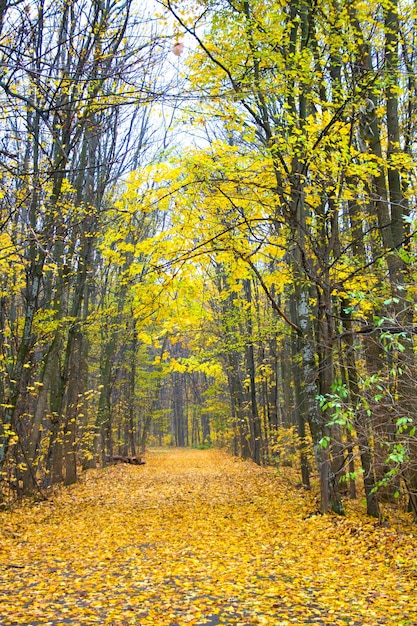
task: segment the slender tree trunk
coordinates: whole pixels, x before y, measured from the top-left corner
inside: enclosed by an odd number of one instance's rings
[[[249,443],[249,430],[247,421],[244,410],[244,395],[242,383],[240,376],[238,362],[239,358],[237,353],[228,353],[228,370],[229,390],[232,407],[232,412],[234,416],[236,423],[238,435],[240,452],[242,458],[251,458],[251,453]]]
[[[67,393],[66,396],[66,414],[63,432],[64,440],[65,473],[64,482],[67,485],[75,483],[77,478],[77,430],[79,406],[80,398],[83,385],[82,373],[84,369],[82,361],[83,351],[83,337],[81,331],[77,329],[74,332],[74,344],[70,359]]]
[[[346,361],[347,375],[350,393],[355,413],[355,422],[354,424],[357,436],[362,469],[367,511],[368,515],[379,518],[380,514],[375,486],[376,488],[375,472],[370,439],[370,426],[366,411],[357,408],[362,402],[361,393],[359,387],[356,361],[355,356],[351,316],[349,312],[348,302],[342,302],[341,307],[341,314],[343,326],[345,331],[343,336],[346,347],[344,352]]]
[[[247,332],[247,340],[245,349],[246,365],[248,370],[249,380],[250,431],[251,435],[251,452],[252,458],[257,464],[261,464],[261,452],[262,446],[260,420],[259,416],[257,398],[255,377],[256,373],[253,341],[254,341],[251,309],[249,308],[247,312],[246,324]],[[244,280],[244,287],[247,305],[252,305],[252,292],[250,280]]]

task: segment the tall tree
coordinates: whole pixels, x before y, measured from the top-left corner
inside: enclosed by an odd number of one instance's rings
[[[11,325],[5,322],[2,336],[7,368],[2,403],[3,431],[0,444],[0,468],[4,465],[13,431],[18,437],[18,445],[14,447],[17,474],[23,472],[28,481],[33,483],[35,462],[39,464],[46,445],[45,482],[61,480],[63,476],[63,457],[67,457],[67,482],[74,479],[74,426],[77,410],[77,396],[85,390],[79,386],[84,356],[84,332],[98,230],[111,200],[108,192],[130,163],[138,164],[138,155],[149,137],[146,127],[149,113],[142,105],[152,102],[156,67],[162,60],[149,14],[138,16],[132,12],[131,3],[72,1],[58,5],[42,1],[27,8],[18,3],[3,18],[2,73],[0,85],[3,116],[1,123],[2,144],[8,155],[2,171],[3,185],[10,181],[9,192],[2,197],[2,225],[21,260],[19,288],[10,300],[2,302]],[[131,130],[142,115],[140,136]],[[14,346],[8,348],[6,339],[13,333]],[[37,394],[27,393],[36,384]]]

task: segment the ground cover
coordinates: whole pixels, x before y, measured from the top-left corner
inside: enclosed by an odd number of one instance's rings
[[[379,527],[372,519],[356,515],[345,518],[317,515],[311,494],[296,489],[272,469],[237,460],[217,450],[149,451],[146,466],[120,465],[86,473],[79,484],[58,491],[48,502],[30,503],[0,514],[0,622],[1,626],[50,624],[86,626],[90,624],[174,626],[208,624],[212,626],[232,624],[249,625],[322,624],[360,626],[394,625],[407,626],[417,625],[417,546],[414,528]]]

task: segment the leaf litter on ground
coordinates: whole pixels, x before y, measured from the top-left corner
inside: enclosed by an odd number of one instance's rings
[[[200,625],[327,625],[373,626],[384,625],[407,626],[417,625],[417,549],[415,532],[379,527],[371,519],[361,516],[345,518],[315,515],[310,494],[292,487],[276,471],[230,457],[219,450],[176,450],[148,452],[146,466],[117,466],[87,472],[79,484],[57,491],[51,500],[37,504],[30,502],[0,514],[0,625],[86,626],[90,624],[171,626]]]

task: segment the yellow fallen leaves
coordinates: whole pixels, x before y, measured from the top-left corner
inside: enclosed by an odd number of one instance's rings
[[[89,472],[79,485],[59,491],[53,500],[0,514],[0,622],[1,626],[49,624],[55,626],[66,624],[86,626],[90,624],[171,626],[194,625],[249,625],[323,624],[359,626],[411,626],[417,624],[417,558],[415,537],[402,535],[391,529],[376,528],[371,521],[309,515],[312,506],[308,495],[291,489],[274,471],[228,457],[220,451],[175,450],[148,453],[146,467],[120,466]]]

